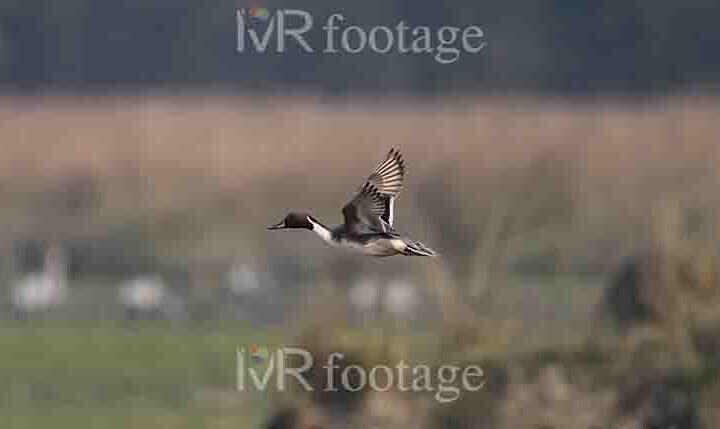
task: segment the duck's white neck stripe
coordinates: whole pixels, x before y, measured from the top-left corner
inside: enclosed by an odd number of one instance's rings
[[[308,221],[313,225],[312,231],[316,233],[319,236],[325,241],[329,243],[333,243],[332,239],[332,235],[330,231],[322,225],[308,218]]]

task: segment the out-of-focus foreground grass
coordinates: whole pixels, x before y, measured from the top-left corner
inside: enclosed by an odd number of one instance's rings
[[[257,428],[272,411],[272,407],[288,398],[283,394],[236,390],[236,348],[256,344],[272,347],[295,344],[300,326],[254,327],[236,322],[211,323],[196,326],[172,327],[159,322],[128,325],[113,322],[57,321],[12,322],[5,319],[0,328],[0,427],[17,429],[54,427],[59,429],[79,427],[114,428]],[[521,278],[507,284],[507,290],[488,317],[502,318],[508,312],[519,312],[530,318],[546,319],[574,301],[583,303],[593,302],[598,291],[596,287],[577,288],[579,279],[534,280],[532,288]],[[562,319],[547,322],[544,335],[539,338],[537,329],[532,332],[512,329],[510,337],[495,324],[484,329],[485,340],[476,348],[452,359],[488,359],[494,362],[540,349],[560,350],[577,345],[578,337],[569,335],[582,319],[581,315],[565,313]],[[379,322],[353,329],[362,344],[399,338],[416,359],[434,359],[446,340],[440,327],[427,324],[423,327],[384,326]],[[540,296],[536,289],[540,284],[545,292]],[[589,309],[582,306],[576,310],[579,314]]]
[[[139,428],[173,427],[178,428],[255,428],[266,414],[267,396],[252,392],[242,393],[235,391],[236,348],[255,343],[269,345],[282,343],[282,335],[267,329],[233,328],[213,329],[208,332],[169,329],[161,326],[125,327],[108,323],[61,324],[37,322],[29,324],[2,324],[0,332],[0,427],[17,429],[50,427]]]

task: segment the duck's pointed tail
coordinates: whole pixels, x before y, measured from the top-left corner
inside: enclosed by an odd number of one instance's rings
[[[429,257],[436,256],[436,252],[430,248],[419,242],[414,241],[410,240],[405,241],[406,246],[403,252],[403,255],[408,256],[425,256]]]

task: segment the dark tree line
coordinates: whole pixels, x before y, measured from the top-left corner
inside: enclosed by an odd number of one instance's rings
[[[63,0],[3,0],[0,4],[0,86],[6,90],[78,89],[175,86],[235,88],[240,91],[279,91],[297,89],[337,94],[353,91],[420,93],[521,91],[569,94],[636,94],[661,93],[687,87],[716,87],[720,78],[720,4],[715,0],[668,1],[610,0],[599,2],[580,2],[572,0],[478,2],[474,0],[448,2],[407,0],[361,2],[320,0],[304,2],[271,1],[261,5],[272,11],[286,7],[310,11],[317,22],[307,36],[316,47],[325,44],[324,19],[333,12],[340,12],[348,18],[346,25],[358,25],[368,28],[377,25],[394,26],[398,21],[431,27],[479,25],[484,31],[488,46],[478,55],[464,55],[454,64],[440,65],[431,56],[390,54],[327,55],[307,54],[294,45],[283,54],[236,53],[237,27],[235,10],[245,5],[237,0]]]

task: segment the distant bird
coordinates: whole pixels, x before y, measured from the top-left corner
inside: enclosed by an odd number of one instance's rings
[[[421,243],[408,239],[397,233],[393,227],[394,209],[394,200],[400,192],[403,184],[404,168],[402,157],[398,150],[392,149],[385,160],[369,177],[358,193],[342,210],[345,223],[330,229],[309,214],[296,212],[291,212],[282,221],[267,229],[310,229],[325,241],[333,246],[351,249],[370,256],[383,257],[396,255],[417,256],[434,256],[435,252]]]
[[[143,320],[164,319],[172,321],[183,319],[185,315],[185,308],[179,297],[172,294],[163,279],[156,275],[146,275],[133,278],[119,285],[118,297],[121,304],[125,310],[127,319],[132,320]]]
[[[416,312],[420,304],[418,294],[416,288],[409,282],[401,280],[396,280],[389,283],[386,288],[383,300],[383,307],[386,312],[394,316],[402,318],[409,318]]]
[[[381,289],[378,282],[371,278],[364,278],[357,281],[350,290],[348,294],[348,300],[352,308],[353,308],[362,313],[368,313],[377,312]]]
[[[235,296],[242,297],[256,293],[261,290],[261,283],[260,274],[249,265],[241,263],[237,263],[232,265],[228,273],[227,283],[230,290]]]
[[[59,244],[51,244],[45,251],[42,270],[27,275],[19,281],[12,289],[11,301],[14,309],[20,317],[25,318],[31,314],[35,314],[63,304],[67,298],[68,291],[67,270],[67,263],[63,249]]]

